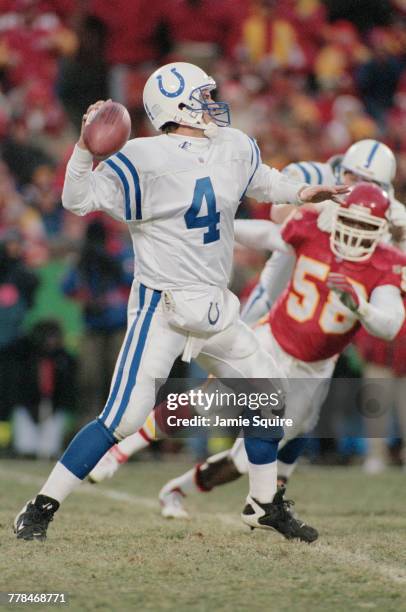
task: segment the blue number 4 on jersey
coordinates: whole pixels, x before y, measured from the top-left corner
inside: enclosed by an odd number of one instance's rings
[[[203,234],[203,241],[205,245],[220,239],[220,231],[217,226],[220,221],[220,212],[216,210],[216,200],[212,184],[209,177],[197,179],[195,186],[193,198],[191,206],[184,215],[186,225],[188,229],[201,228],[207,227],[208,231]],[[203,202],[205,198],[207,206],[207,214],[199,216]]]

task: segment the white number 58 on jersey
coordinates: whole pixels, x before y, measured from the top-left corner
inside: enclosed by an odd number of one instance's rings
[[[330,271],[330,265],[301,254],[296,265],[292,281],[293,289],[289,294],[287,302],[287,313],[295,320],[302,323],[310,320],[314,317],[321,298],[317,285],[311,278],[325,281]],[[344,334],[351,330],[357,321],[356,316],[349,312],[331,290],[328,294],[318,319],[319,327],[327,334]],[[347,279],[352,283],[365,299],[368,299],[367,292],[364,286],[353,279]]]

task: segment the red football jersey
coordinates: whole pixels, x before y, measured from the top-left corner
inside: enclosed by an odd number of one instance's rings
[[[302,361],[311,362],[329,358],[341,352],[351,340],[360,327],[357,317],[343,305],[334,292],[330,291],[326,284],[327,275],[331,272],[344,274],[367,301],[375,287],[382,285],[394,285],[402,289],[402,278],[406,264],[406,256],[395,248],[380,244],[369,259],[363,262],[352,262],[336,257],[330,249],[330,235],[317,228],[317,213],[310,211],[299,211],[282,229],[283,239],[292,246],[296,252],[297,260],[290,283],[273,306],[269,315],[269,322],[274,336],[282,348],[289,354]]]

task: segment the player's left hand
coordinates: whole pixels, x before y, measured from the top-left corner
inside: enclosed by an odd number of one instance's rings
[[[343,274],[339,273],[330,273],[327,278],[327,283],[328,288],[336,293],[344,305],[352,311],[357,312],[360,304],[358,295],[353,286]]]
[[[341,196],[348,194],[350,192],[350,188],[346,186],[334,186],[320,185],[318,186],[306,187],[302,189],[299,195],[300,199],[303,203],[319,203],[328,200],[332,200],[338,204],[342,204],[343,200]]]

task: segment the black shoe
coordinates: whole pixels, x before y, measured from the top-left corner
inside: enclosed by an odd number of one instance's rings
[[[318,533],[316,529],[307,525],[293,515],[291,508],[294,502],[283,498],[284,492],[284,488],[280,488],[274,496],[272,503],[262,504],[248,495],[246,506],[241,515],[243,522],[253,528],[272,529],[280,533],[287,539],[298,539],[310,543],[314,541],[318,538]]]
[[[53,519],[53,515],[59,507],[59,502],[52,498],[42,495],[38,495],[35,499],[28,502],[16,517],[14,523],[14,529],[17,539],[45,541],[47,530],[49,524]]]

